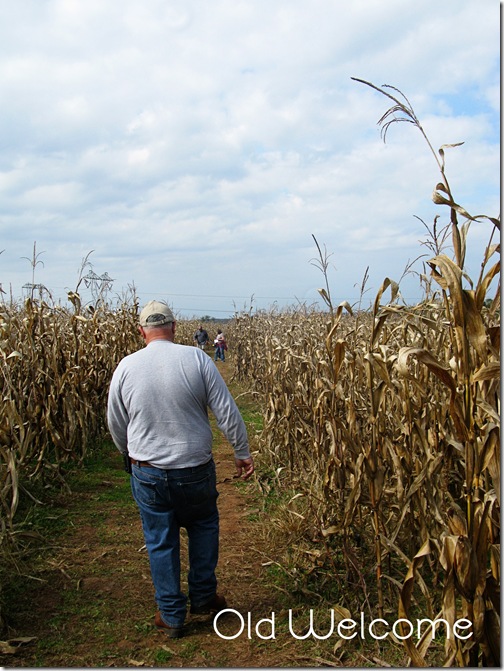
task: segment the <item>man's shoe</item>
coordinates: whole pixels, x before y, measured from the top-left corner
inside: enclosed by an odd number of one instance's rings
[[[198,615],[215,614],[227,608],[227,603],[225,597],[215,594],[214,597],[204,604],[200,605],[191,605],[190,609],[190,613],[193,614]]]
[[[182,627],[173,627],[165,623],[162,617],[160,612],[158,611],[155,616],[155,625],[158,630],[170,638],[180,638],[182,635]]]

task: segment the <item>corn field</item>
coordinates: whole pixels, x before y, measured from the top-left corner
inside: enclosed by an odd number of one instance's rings
[[[240,331],[237,376],[255,381],[256,389],[264,400],[264,424],[259,459],[275,476],[262,482],[264,490],[273,487],[295,492],[276,522],[285,541],[285,564],[301,576],[316,573],[339,585],[348,614],[366,610],[381,618],[395,605],[398,617],[412,620],[420,608],[431,619],[443,618],[451,625],[462,616],[475,623],[471,644],[463,647],[447,640],[445,664],[476,665],[480,651],[491,665],[499,660],[500,512],[499,353],[498,330],[489,310],[478,313],[486,335],[478,349],[460,338],[468,338],[467,320],[463,328],[454,320],[469,314],[449,300],[449,314],[442,299],[434,297],[414,308],[376,302],[372,312],[347,316],[339,307],[332,320],[319,313],[302,312],[240,317],[237,327]],[[417,648],[408,642],[408,652],[415,665],[423,665],[430,641],[427,637]],[[422,577],[421,565],[426,564],[426,575]]]
[[[61,477],[61,467],[68,462],[81,462],[92,443],[103,438],[105,431],[105,402],[111,375],[120,358],[138,348],[140,341],[136,338],[137,306],[125,306],[114,314],[100,309],[82,308],[78,293],[69,293],[72,308],[63,308],[28,299],[21,305],[0,305],[0,352],[2,367],[2,408],[0,418],[0,473],[1,535],[2,545],[6,544],[18,506],[21,492],[26,491],[27,482],[40,479]]]
[[[14,520],[22,494],[30,497],[29,482],[59,479],[64,483],[62,468],[67,463],[80,464],[94,444],[106,436],[106,406],[109,383],[113,372],[121,359],[144,345],[138,333],[138,304],[135,299],[113,310],[106,306],[98,307],[82,306],[79,294],[71,291],[68,296],[71,307],[67,309],[28,298],[23,304],[0,305],[0,342],[2,397],[0,417],[0,546],[5,549],[13,539]],[[190,322],[182,322],[177,333],[179,342],[191,343],[195,325]]]
[[[18,510],[26,511],[26,504],[40,503],[34,493],[47,483],[58,482],[65,487],[65,466],[81,464],[90,451],[107,436],[106,421],[106,406],[109,384],[113,371],[122,358],[143,346],[143,342],[138,333],[138,303],[135,298],[113,310],[104,304],[100,307],[82,306],[79,294],[71,291],[68,295],[70,308],[30,299],[21,304],[0,304],[0,349],[2,400],[0,412],[0,552],[3,568],[16,566],[16,559],[32,536],[32,531],[25,526]],[[178,341],[190,345],[196,326],[194,322],[180,322],[177,333]],[[0,592],[7,572],[1,571],[0,576]]]
[[[441,179],[434,192],[434,201],[449,211],[449,223],[439,230],[437,218],[428,238],[431,254],[421,277],[425,298],[415,306],[402,304],[398,284],[385,278],[370,309],[362,310],[348,304],[332,305],[326,259],[319,249],[326,287],[319,290],[327,310],[301,306],[280,311],[239,313],[225,328],[235,366],[235,379],[253,392],[263,412],[263,428],[256,442],[258,469],[257,484],[265,495],[274,490],[288,493],[271,522],[271,530],[284,538],[275,561],[285,566],[294,582],[320,597],[326,589],[340,593],[339,604],[331,604],[348,618],[363,610],[376,617],[443,619],[453,631],[454,622],[465,617],[473,624],[467,640],[445,637],[442,655],[445,666],[500,665],[500,261],[494,261],[500,246],[492,241],[500,221],[490,217],[473,217],[454,201],[444,170],[444,153],[439,150]],[[3,401],[0,412],[0,550],[5,557],[22,538],[15,515],[22,499],[33,499],[33,482],[64,478],[64,464],[81,462],[92,447],[106,435],[105,414],[109,380],[119,360],[143,345],[137,333],[138,303],[134,300],[115,309],[82,307],[78,293],[69,293],[69,309],[29,300],[19,305],[0,305],[0,348]],[[470,280],[464,271],[468,223],[493,227],[477,280]],[[419,641],[404,637],[403,644],[414,666],[430,666],[435,632],[427,629]],[[177,341],[189,345],[198,323],[181,320],[177,332]],[[420,127],[410,107],[386,93],[409,119]],[[448,240],[452,244],[453,258],[443,251]],[[381,121],[386,131],[391,120],[386,113]]]
[[[501,248],[492,238],[501,227],[498,218],[474,217],[454,201],[444,169],[444,148],[435,156],[442,176],[434,191],[433,202],[449,208],[450,222],[439,231],[436,218],[427,244],[432,254],[421,277],[425,298],[416,306],[401,305],[398,285],[389,278],[383,281],[370,311],[354,311],[348,303],[333,306],[327,276],[327,256],[321,252],[318,264],[327,282],[320,292],[330,314],[304,308],[266,315],[242,314],[236,321],[238,348],[236,370],[237,379],[253,381],[256,392],[263,399],[264,419],[260,458],[272,475],[261,484],[266,493],[273,487],[294,493],[273,522],[279,527],[276,539],[284,538],[284,564],[294,582],[319,572],[319,586],[334,582],[340,589],[344,616],[364,610],[382,618],[393,610],[400,619],[414,621],[416,615],[441,618],[452,628],[458,617],[474,623],[467,641],[446,638],[443,664],[452,666],[500,665],[500,261],[494,261]],[[474,282],[463,272],[469,223],[480,225],[485,221],[491,224],[490,240],[483,254],[480,277]],[[403,630],[404,644],[414,666],[429,666],[429,648],[433,643],[433,631],[426,631],[416,645]],[[424,132],[408,103],[379,88],[395,105],[379,120],[385,133],[398,114]],[[443,251],[451,241],[453,259]]]

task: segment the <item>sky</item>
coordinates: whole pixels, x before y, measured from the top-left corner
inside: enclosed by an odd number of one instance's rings
[[[500,208],[500,3],[496,0],[351,0],[120,0],[3,0],[0,4],[0,282],[5,300],[22,298],[30,284],[48,288],[53,301],[65,303],[68,292],[78,288],[86,302],[105,286],[110,302],[127,300],[133,289],[141,304],[152,299],[167,300],[179,318],[226,317],[237,311],[274,310],[292,306],[321,304],[318,288],[325,286],[314,237],[327,259],[327,275],[333,303],[371,305],[385,277],[400,282],[402,300],[412,304],[424,296],[419,276],[433,252],[426,243],[436,217],[440,228],[449,222],[449,208],[432,203],[432,191],[441,178],[435,156],[442,145],[464,143],[445,150],[445,169],[455,200],[471,214],[498,217]],[[407,97],[432,146],[433,153],[417,128],[407,123],[394,123],[383,140],[378,121],[392,104],[388,97],[355,79],[396,88]],[[466,271],[475,282],[493,227],[486,219],[470,224]]]

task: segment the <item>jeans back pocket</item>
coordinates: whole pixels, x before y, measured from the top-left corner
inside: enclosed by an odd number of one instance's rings
[[[193,479],[189,477],[175,481],[174,486],[174,498],[176,502],[177,515],[182,524],[193,522],[199,519],[203,519],[215,513],[218,494],[216,487],[215,473],[208,473],[195,475]]]

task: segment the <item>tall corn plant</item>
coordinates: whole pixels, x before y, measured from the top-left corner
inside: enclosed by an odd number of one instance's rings
[[[439,613],[450,624],[465,615],[475,624],[470,643],[446,639],[446,664],[493,663],[499,656],[496,633],[498,624],[499,550],[499,356],[498,291],[488,310],[485,297],[493,280],[499,280],[499,264],[485,269],[497,247],[489,243],[476,289],[467,290],[462,287],[467,227],[456,220],[466,212],[453,199],[444,171],[444,149],[438,160],[442,178],[435,191],[435,201],[450,207],[450,226],[456,252],[453,261],[443,253],[444,233],[432,239],[431,275],[425,300],[416,306],[399,305],[398,287],[390,278],[384,281],[369,312],[343,316],[344,306],[331,306],[327,280],[321,295],[331,309],[324,315],[303,310],[266,315],[247,315],[240,318],[237,375],[252,376],[263,398],[265,419],[261,458],[270,462],[283,482],[297,491],[284,514],[297,520],[289,550],[310,574],[310,558],[330,561],[335,581],[344,582],[331,554],[339,542],[346,567],[346,581],[356,579],[371,610],[368,581],[366,546],[374,548],[376,604],[380,614],[394,597],[390,587],[397,584],[400,617],[407,617],[425,607],[432,619]],[[381,119],[385,133],[401,109],[407,120],[421,128],[409,104],[392,96],[394,108]],[[407,653],[416,665],[425,665],[431,640],[427,634],[416,646],[406,640]],[[420,567],[428,561],[429,580],[442,585],[442,597],[423,579]],[[317,243],[322,271],[327,259]],[[362,538],[357,548],[353,542],[353,530]],[[405,566],[401,582],[398,578],[399,561]],[[310,543],[322,543],[326,550],[310,547]],[[306,530],[300,537],[299,524],[306,524]],[[431,292],[432,282],[440,288]],[[390,289],[390,301],[383,302]]]
[[[500,228],[499,219],[492,217],[471,215],[455,200],[445,172],[445,146],[436,154],[407,98],[394,87],[377,87],[362,80],[356,80],[370,86],[392,100],[393,104],[379,121],[384,139],[392,123],[409,122],[421,132],[437,162],[441,178],[434,191],[433,202],[449,207],[454,259],[440,253],[428,261],[432,276],[441,289],[444,317],[448,325],[450,337],[449,360],[443,360],[424,347],[403,347],[399,352],[397,366],[399,374],[411,375],[408,359],[415,359],[439,379],[449,392],[449,415],[454,428],[452,444],[457,452],[464,478],[462,485],[464,508],[453,505],[447,510],[446,529],[438,539],[427,538],[412,563],[401,593],[399,614],[403,616],[408,614],[413,579],[420,559],[435,551],[445,571],[442,614],[452,627],[457,615],[468,618],[473,624],[472,636],[469,643],[461,645],[459,639],[446,640],[446,663],[456,662],[463,666],[476,665],[482,655],[485,664],[498,664],[500,659],[498,593],[500,581],[499,565],[500,449],[499,377],[500,371],[498,327],[490,325],[483,317],[485,300],[490,286],[497,281],[496,294],[491,306],[491,313],[495,314],[499,305],[500,287],[500,260],[487,267],[498,246],[492,243],[495,230]],[[479,223],[486,218],[493,225],[490,242],[486,250],[479,279],[474,289],[464,269],[469,222]],[[407,648],[413,662],[418,665],[424,664],[425,641],[415,647],[407,638]],[[373,464],[380,460],[376,449]],[[464,280],[469,281],[470,288],[464,288]],[[464,224],[459,224],[459,217],[464,218]],[[461,603],[460,609],[456,606],[458,598]]]
[[[2,305],[0,312],[0,367],[3,405],[0,414],[0,497],[3,540],[7,540],[6,531],[12,529],[21,494],[39,477],[60,477],[61,465],[82,460],[89,446],[105,432],[105,400],[111,375],[118,360],[141,345],[135,334],[137,305],[124,305],[118,310],[83,308],[78,294],[71,292],[68,296],[73,308],[69,309],[29,299],[22,304]]]

